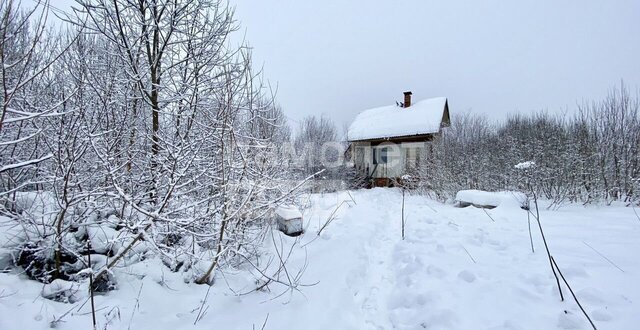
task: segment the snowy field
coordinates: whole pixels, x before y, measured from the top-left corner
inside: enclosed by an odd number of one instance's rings
[[[401,239],[401,191],[392,189],[374,189],[310,196],[304,213],[306,233],[298,238],[284,237],[282,248],[297,242],[289,261],[291,277],[306,266],[300,291],[288,291],[282,286],[272,285],[269,291],[252,292],[256,282],[243,271],[225,272],[207,294],[207,286],[188,284],[152,259],[117,271],[119,289],[96,297],[97,320],[100,329],[253,329],[301,329],[591,329],[589,324],[564,286],[565,301],[561,303],[539,231],[532,225],[535,253],[531,251],[526,212],[517,207],[517,203],[506,203],[487,211],[473,207],[459,208],[417,196],[407,196],[405,201],[406,239]],[[592,206],[570,205],[557,210],[541,209],[541,217],[551,252],[581,302],[599,329],[640,329],[640,222],[632,209],[621,206]],[[86,293],[74,304],[60,303],[41,298],[42,284],[15,275],[0,273],[0,329],[46,329],[54,322],[58,329],[89,329],[92,321]],[[334,218],[318,236],[318,232],[333,212]]]

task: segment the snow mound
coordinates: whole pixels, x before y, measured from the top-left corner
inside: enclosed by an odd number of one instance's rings
[[[289,205],[281,205],[283,206],[278,206],[275,210],[276,214],[280,217],[286,220],[301,218],[302,218],[302,214],[298,209],[297,207]]]
[[[119,232],[112,228],[107,225],[99,226],[101,225],[92,225],[87,227],[88,236],[91,242],[91,246],[94,251],[98,253],[103,254],[107,253],[110,251],[116,251],[119,249],[119,245],[116,240],[117,239]]]
[[[535,167],[535,162],[531,161],[525,161],[527,162],[522,162],[515,165],[514,167],[517,169],[523,169],[521,170],[528,169],[534,167]]]
[[[506,206],[524,208],[528,208],[528,198],[524,193],[510,191],[496,192],[490,192],[479,190],[462,190],[457,193],[455,200],[460,207],[466,207],[471,205],[483,208],[494,208],[500,206]]]
[[[50,284],[45,284],[43,288],[41,293],[42,297],[52,300],[64,302],[73,302],[77,301],[76,295],[79,290],[79,284],[72,282],[59,279],[54,279]]]

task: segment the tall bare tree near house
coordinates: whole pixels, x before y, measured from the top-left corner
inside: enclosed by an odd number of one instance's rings
[[[193,98],[198,92],[199,80],[202,75],[201,71],[225,61],[228,54],[224,44],[229,33],[235,29],[231,11],[220,1],[140,1],[133,3],[129,1],[78,0],[83,10],[82,14],[88,17],[87,29],[105,37],[116,47],[117,55],[126,66],[130,84],[134,89],[134,96],[140,104],[135,103],[136,111],[145,111],[149,112],[148,132],[150,156],[148,162],[150,181],[148,185],[149,193],[156,202],[161,203],[157,185],[162,172],[161,153],[171,135],[168,117],[176,116],[176,124],[181,125],[180,120],[190,118],[184,114],[189,103],[194,104],[198,99],[183,99],[179,102],[174,98],[184,91]],[[212,17],[202,17],[205,12]],[[190,134],[184,130],[178,134]]]

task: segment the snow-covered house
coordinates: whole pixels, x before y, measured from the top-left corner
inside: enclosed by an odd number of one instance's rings
[[[360,113],[349,127],[347,135],[350,144],[347,152],[352,161],[357,172],[364,176],[372,186],[390,186],[402,181],[402,177],[412,172],[420,162],[422,157],[426,157],[430,142],[439,134],[444,127],[450,126],[450,119],[447,99],[443,97],[428,99],[412,103],[411,98],[412,92],[404,92],[404,102],[393,105],[366,110]]]

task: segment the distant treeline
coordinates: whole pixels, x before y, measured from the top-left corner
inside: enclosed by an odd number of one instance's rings
[[[452,126],[433,142],[430,155],[423,158],[422,163],[416,174],[421,178],[421,189],[430,192],[443,199],[453,196],[460,189],[500,190],[505,189],[527,189],[521,173],[513,165],[525,161],[533,161],[537,164],[534,169],[532,187],[539,195],[559,203],[566,201],[583,202],[620,200],[629,202],[639,195],[640,163],[640,124],[639,99],[622,84],[615,88],[602,100],[581,103],[573,115],[542,112],[513,115],[503,122],[492,123],[484,116],[472,114],[457,115],[452,118]]]

